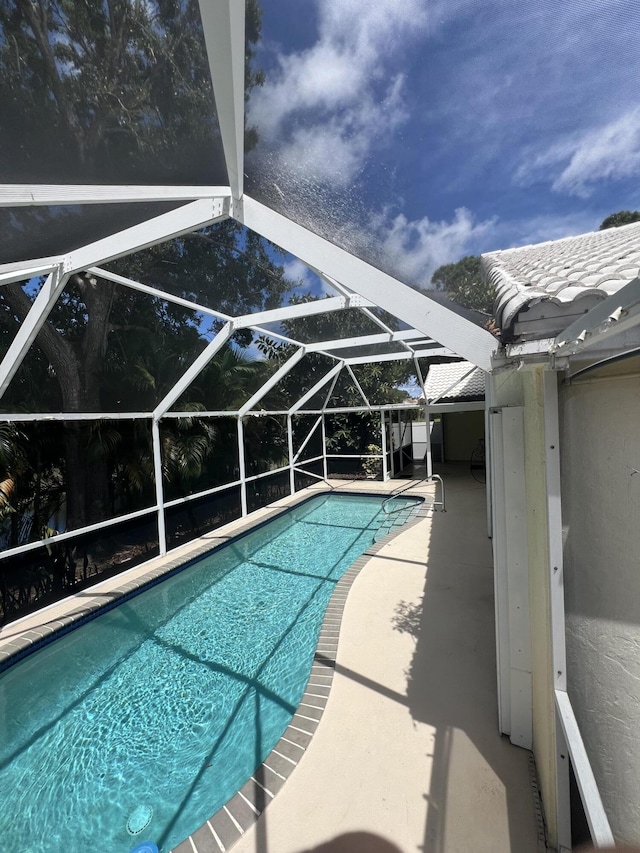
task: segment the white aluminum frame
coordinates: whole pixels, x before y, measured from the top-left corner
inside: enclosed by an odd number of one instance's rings
[[[571,813],[569,779],[569,755],[571,760],[593,842],[597,847],[614,845],[614,840],[567,691],[564,584],[560,460],[560,441],[557,376],[556,371],[546,370],[543,376],[545,458],[545,473],[546,477],[550,606],[551,618],[551,644],[556,714],[555,736],[556,744],[556,800],[559,853],[568,853],[571,849]]]
[[[148,186],[0,185],[0,207],[186,201],[181,207],[67,253],[0,264],[0,286],[42,276],[48,277],[0,365],[0,398],[5,391],[72,274],[86,270],[125,286],[222,320],[227,324],[151,413],[67,413],[1,414],[0,422],[143,418],[151,420],[156,481],[156,506],[56,536],[58,542],[157,512],[160,551],[166,553],[165,508],[240,485],[242,514],[247,515],[247,482],[289,470],[291,490],[295,490],[296,458],[293,454],[292,419],[297,414],[318,414],[323,436],[323,474],[327,477],[326,413],[365,411],[380,413],[383,475],[387,478],[385,413],[400,407],[368,405],[361,407],[327,407],[341,370],[358,364],[412,359],[424,393],[424,380],[418,359],[439,356],[462,357],[489,373],[499,343],[488,332],[308,230],[243,194],[244,154],[244,1],[236,0],[199,0],[200,8],[228,176],[229,186]],[[230,216],[301,259],[341,296],[315,303],[234,318],[100,269],[98,265],[223,220]],[[567,820],[567,745],[596,845],[613,843],[611,834],[566,690],[557,407],[555,375],[545,375],[545,431],[547,471],[551,614],[558,744],[558,808],[561,848],[568,849]],[[161,419],[193,417],[236,417],[239,459],[239,480],[185,498],[164,502],[160,437]],[[238,328],[250,328],[298,348],[285,363],[237,412],[172,412],[168,410],[204,366]],[[283,413],[288,421],[289,462],[286,468],[246,477],[243,417],[265,415],[253,409],[308,352],[318,352],[336,360],[336,364],[310,391]],[[554,340],[551,352],[556,361],[599,346],[610,336],[637,329],[640,322],[640,279],[635,280],[572,325]],[[305,344],[260,324],[347,307],[358,307],[381,329],[383,334]],[[490,430],[491,481],[495,500],[496,482],[504,477],[500,427]],[[398,342],[405,352],[343,358],[333,352],[346,348]],[[549,355],[549,341],[509,347],[508,356]],[[412,327],[407,331],[395,332],[374,314],[372,307],[380,307]],[[496,538],[505,537],[499,522],[504,512],[504,494],[494,506],[493,531]],[[305,404],[324,386],[330,386],[321,410],[304,410]],[[40,548],[47,540],[4,551],[0,559]],[[511,716],[510,700],[501,702],[501,730],[505,731],[505,716]],[[450,405],[426,405],[428,440],[430,412],[447,411]],[[487,419],[495,428],[497,421],[492,412]],[[498,646],[505,656],[503,637]]]

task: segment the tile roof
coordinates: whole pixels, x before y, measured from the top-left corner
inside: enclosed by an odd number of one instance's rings
[[[484,254],[481,258],[486,278],[496,289],[494,313],[505,340],[554,336],[579,315],[589,310],[638,276],[640,269],[640,222],[619,227],[525,247]]]
[[[426,396],[429,402],[446,402],[483,399],[485,394],[485,386],[484,371],[467,361],[460,361],[446,364],[431,364],[425,383]]]

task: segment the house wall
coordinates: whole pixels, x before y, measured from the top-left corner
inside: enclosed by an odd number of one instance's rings
[[[637,799],[640,788],[640,568],[640,473],[635,473],[640,467],[640,360],[634,359],[588,375],[561,389],[561,449],[568,690],[612,829],[617,838],[640,844],[640,812]]]
[[[443,415],[444,450],[444,462],[463,462],[470,463],[471,455],[479,440],[484,437],[484,411],[472,411],[470,412],[459,412],[447,413]]]
[[[557,835],[555,755],[555,709],[551,649],[551,633],[549,595],[549,570],[544,437],[543,370],[540,366],[518,370],[508,370],[495,374],[492,407],[524,406],[524,433],[525,487],[527,511],[527,557],[529,569],[529,615],[531,654],[532,706],[532,741],[549,840],[555,846]],[[509,506],[504,508],[508,520]],[[512,637],[510,643],[518,640]]]
[[[413,461],[424,461],[427,448],[427,433],[425,421],[412,421],[411,425],[412,429]],[[442,425],[440,420],[430,420],[431,442],[431,450],[433,462],[442,462]]]

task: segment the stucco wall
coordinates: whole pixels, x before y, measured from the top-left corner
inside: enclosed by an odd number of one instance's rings
[[[479,440],[484,437],[484,411],[471,411],[469,412],[461,412],[447,413],[443,415],[444,451],[445,462],[461,462],[470,463],[471,455]]]
[[[561,390],[561,449],[566,608],[567,614],[567,668],[569,693],[614,833],[619,838],[640,844],[640,809],[637,802],[640,789],[640,473],[633,473],[640,468],[640,363],[627,361],[600,377],[593,374]]]

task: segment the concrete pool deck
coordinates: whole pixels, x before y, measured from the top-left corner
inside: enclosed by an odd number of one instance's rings
[[[392,842],[403,853],[504,853],[534,853],[545,848],[530,753],[511,744],[498,734],[491,545],[487,537],[485,489],[462,470],[445,477],[447,512],[430,514],[399,534],[371,558],[355,580],[345,606],[332,689],[322,720],[300,763],[272,804],[233,847],[234,853],[296,853],[314,848],[344,833],[364,830]],[[432,485],[415,491],[433,493]]]
[[[356,577],[345,604],[332,688],[322,718],[302,757],[274,800],[233,846],[233,853],[300,853],[349,831],[364,830],[394,843],[400,852],[446,853],[512,851],[534,853],[543,848],[529,753],[513,746],[497,732],[493,588],[490,543],[486,535],[485,487],[473,481],[466,471],[446,475],[447,513],[430,513],[382,544]],[[5,627],[0,633],[0,655],[15,647],[18,637],[39,637],[70,618],[69,614],[109,600],[123,584],[134,586],[174,563],[179,563],[248,526],[244,518],[169,554],[85,591],[80,595]],[[398,482],[331,482],[340,491],[389,491],[402,485]],[[203,847],[188,840],[179,847],[201,853],[223,849],[212,834]],[[434,485],[415,484],[411,491],[433,496]],[[252,523],[273,515],[273,508],[266,508],[251,516]],[[292,502],[287,498],[272,505],[280,509]],[[327,487],[306,489],[305,495]]]

